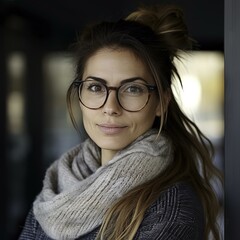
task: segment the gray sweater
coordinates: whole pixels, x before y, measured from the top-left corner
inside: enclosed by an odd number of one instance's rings
[[[139,240],[203,240],[204,226],[204,215],[202,206],[199,198],[192,187],[186,183],[177,183],[160,194],[159,198],[152,204],[146,212],[143,220],[138,230],[134,239]],[[32,209],[28,215],[25,225],[19,238],[19,240],[51,240],[51,238],[46,235],[35,218]],[[95,240],[99,227],[98,228],[87,234],[78,238],[80,240]]]

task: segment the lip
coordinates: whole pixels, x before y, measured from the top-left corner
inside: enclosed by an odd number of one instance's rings
[[[120,133],[126,129],[127,127],[127,126],[115,124],[107,124],[103,123],[105,124],[97,124],[98,128],[99,126],[100,132],[101,130],[104,134],[111,135],[112,135]]]

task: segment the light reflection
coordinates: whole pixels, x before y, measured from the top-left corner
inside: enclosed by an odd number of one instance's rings
[[[25,64],[26,61],[24,55],[20,52],[12,52],[14,53],[10,54],[7,60],[7,67],[9,79],[10,79],[16,83],[11,85],[14,87],[19,84],[18,81],[23,76],[26,69],[24,68],[26,67]]]
[[[197,51],[195,52],[189,52],[183,55],[183,59],[180,61],[175,59],[175,63],[181,77],[183,87],[176,81],[173,86],[175,97],[184,111],[200,128],[211,140],[218,140],[223,138],[224,132],[223,106],[224,96],[224,61],[223,54],[219,52],[207,52]]]
[[[7,110],[8,124],[8,128],[11,134],[21,134],[24,130],[24,99],[22,93],[17,91],[13,91],[8,95],[7,102]]]
[[[198,110],[201,103],[202,92],[202,88],[200,82],[200,80],[194,75],[186,75],[188,74],[181,76],[182,84],[182,90],[178,90],[181,89],[180,83],[178,81],[177,84],[178,92],[175,92],[177,88],[173,88],[174,91],[177,99],[182,108],[184,108],[185,112],[189,115],[195,114]]]
[[[9,87],[7,97],[7,118],[8,130],[10,135],[18,135],[22,134],[25,130],[24,117],[25,111],[24,90],[24,84],[23,79],[25,74],[26,68],[26,60],[24,54],[20,52],[12,52],[7,59],[7,71],[9,83]]]

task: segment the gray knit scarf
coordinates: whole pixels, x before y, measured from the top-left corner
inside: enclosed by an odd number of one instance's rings
[[[101,225],[106,210],[113,205],[113,203],[127,192],[137,186],[147,181],[152,179],[162,172],[171,161],[173,157],[171,144],[167,138],[162,135],[156,140],[157,132],[152,129],[136,140],[126,148],[120,151],[105,165],[101,167],[100,160],[100,149],[89,139],[65,154],[48,169],[43,184],[43,189],[36,199],[33,207],[35,216],[46,234],[55,239],[75,239],[91,231]]]

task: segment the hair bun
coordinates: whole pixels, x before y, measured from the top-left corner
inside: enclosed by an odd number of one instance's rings
[[[125,20],[130,21],[135,21],[140,23],[149,27],[160,37],[165,39],[165,43],[169,46],[171,50],[175,49],[176,50],[184,50],[191,49],[193,41],[188,35],[188,30],[183,17],[183,11],[179,7],[173,6],[163,6],[157,5],[159,6],[141,7],[137,10],[133,12],[128,16],[127,16]]]

